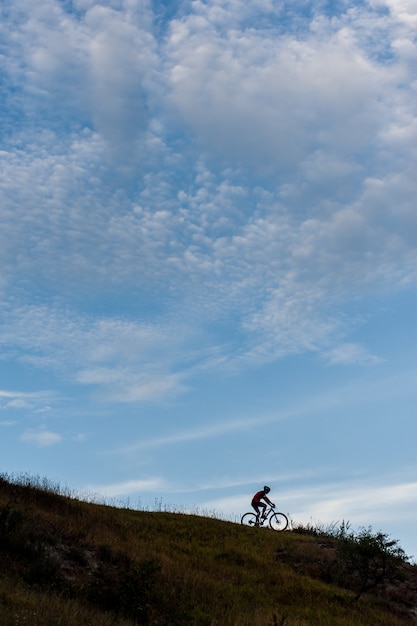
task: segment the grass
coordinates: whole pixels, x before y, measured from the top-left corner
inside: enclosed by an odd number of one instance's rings
[[[405,578],[392,588],[365,593],[356,602],[354,589],[345,588],[337,578],[337,537],[308,529],[279,533],[265,529],[251,528],[211,517],[163,511],[139,511],[80,500],[68,490],[36,478],[2,476],[0,480],[0,625],[59,626],[130,626],[134,624],[181,626],[193,625],[204,626],[401,626],[414,623],[410,609],[417,604],[408,578],[415,577],[415,568],[400,559],[398,564]]]

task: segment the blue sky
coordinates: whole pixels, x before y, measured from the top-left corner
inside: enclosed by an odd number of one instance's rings
[[[397,538],[408,554],[417,556],[416,391],[417,4],[415,0],[327,1],[220,0],[185,2],[134,0],[3,0],[0,5],[1,104],[0,231],[0,402],[1,471],[44,475],[79,492],[147,507],[158,501],[176,510],[215,511],[231,519],[248,510],[252,493],[267,482],[277,505],[297,523],[349,521],[355,527],[371,525]]]

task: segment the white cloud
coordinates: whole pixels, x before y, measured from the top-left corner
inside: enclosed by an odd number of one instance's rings
[[[350,343],[346,343],[332,348],[325,356],[331,364],[342,364],[346,365],[359,364],[370,364],[379,363],[383,360],[381,358],[370,354],[364,347],[358,344]]]
[[[0,397],[13,398],[14,398],[18,395],[20,395],[19,392],[12,392],[4,390],[0,390]]]
[[[14,409],[17,410],[25,410],[25,409],[37,412],[44,412],[50,409],[46,403],[53,399],[54,393],[42,391],[34,392],[15,391],[1,390],[0,388],[0,410]]]
[[[389,7],[391,12],[399,21],[404,23],[412,28],[414,27],[417,21],[417,5],[416,0],[384,0],[380,3]]]
[[[99,319],[65,314],[59,309],[32,306],[14,310],[8,321],[8,329],[0,333],[0,344],[19,346],[20,355],[17,360],[40,367],[47,367],[70,376],[74,382],[101,387],[100,398],[107,401],[120,402],[158,401],[184,390],[183,374],[170,372],[174,362],[178,361],[177,350],[188,345],[185,328],[171,325],[157,322],[153,325],[149,322],[143,323],[118,319]],[[26,395],[3,392],[15,406],[17,401],[21,408]],[[27,394],[28,400],[33,396]]]
[[[143,83],[147,81],[156,63],[156,57],[154,51],[155,43],[149,31],[149,18],[143,2],[140,22],[144,27],[139,27],[132,19],[131,10],[121,11],[97,5],[91,8],[86,15],[86,26],[90,30],[89,55],[89,71],[92,114],[96,127],[110,143],[113,148],[117,148],[120,156],[130,145],[132,141],[147,125],[146,100],[146,91]]]
[[[29,430],[20,435],[20,440],[26,443],[34,444],[40,447],[48,447],[60,443],[62,439],[61,435],[53,432],[47,431],[33,431]]]
[[[78,442],[84,442],[88,440],[88,436],[84,433],[77,433],[76,435],[72,436],[72,440]]]
[[[113,483],[105,485],[88,485],[85,487],[86,491],[106,497],[115,497],[147,492],[160,492],[166,485],[164,479],[156,478],[128,480],[120,483]]]
[[[302,36],[283,34],[279,28],[223,29],[211,21],[211,5],[199,5],[199,18],[192,14],[173,22],[167,54],[171,63],[172,96],[187,123],[193,127],[204,147],[215,152],[218,158],[229,157],[255,167],[271,167],[274,177],[279,179],[281,166],[295,165],[311,149],[311,145],[320,146],[335,153],[353,154],[366,149],[371,138],[377,130],[383,108],[380,103],[386,80],[358,46],[352,25],[346,25],[342,19],[327,23],[327,31]],[[229,21],[234,21],[234,7],[228,10]]]
[[[113,402],[130,403],[148,401],[161,401],[184,390],[184,386],[182,383],[183,376],[178,374],[163,373],[147,374],[140,374],[138,371],[126,369],[109,368],[105,369],[84,370],[78,373],[77,377],[77,381],[83,384],[103,386],[99,396],[102,401]],[[139,370],[141,366],[137,365],[135,369]]]
[[[355,523],[371,524],[373,519],[384,519],[388,522],[399,521],[409,518],[413,513],[414,505],[417,492],[417,483],[408,482],[395,484],[383,484],[347,485],[332,485],[310,490],[308,496],[295,493],[291,496],[283,493],[283,499],[287,499],[294,512],[294,519],[306,523],[311,519],[326,522],[341,520],[350,520]]]
[[[20,397],[19,399],[15,399],[8,402],[5,408],[11,408],[22,409],[29,408],[33,405]]]
[[[255,427],[264,421],[272,421],[271,418],[264,420],[261,418],[257,417],[255,418],[243,419],[230,422],[219,423],[208,426],[203,425],[201,428],[180,432],[176,432],[171,435],[167,435],[157,438],[139,441],[123,448],[122,453],[129,453],[141,450],[151,448],[157,448],[163,446],[173,446],[187,442],[221,436],[229,432],[233,432],[241,430],[247,430]]]
[[[10,54],[6,56],[7,67],[26,93],[24,106],[28,114],[45,116],[45,111],[53,115],[56,106],[67,116],[67,120],[77,125],[93,125],[107,139],[120,160],[124,150],[129,152],[128,158],[132,158],[132,148],[139,132],[147,126],[146,102],[156,61],[154,40],[150,30],[152,18],[148,2],[125,2],[107,6],[103,3],[91,3],[79,7],[84,12],[77,15],[66,11],[62,3],[43,0],[29,10],[24,0],[17,0],[10,11],[10,19],[13,23],[13,37],[5,31]]]

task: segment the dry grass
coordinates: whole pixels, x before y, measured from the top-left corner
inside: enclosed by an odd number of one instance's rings
[[[3,477],[0,481],[0,529],[1,533],[0,626],[27,624],[31,626],[126,626],[136,624],[219,626],[403,626],[414,623],[410,614],[398,612],[399,603],[390,603],[387,598],[369,594],[354,603],[354,594],[326,580],[334,554],[321,537],[291,532],[277,533],[268,530],[247,528],[234,523],[196,515],[132,510],[80,501],[71,496],[58,493],[59,489],[44,482],[16,481]]]

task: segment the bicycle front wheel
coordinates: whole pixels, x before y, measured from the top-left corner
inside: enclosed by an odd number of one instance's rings
[[[241,524],[253,527],[256,525],[256,514],[251,512],[248,512],[243,515],[241,519]]]
[[[285,530],[288,526],[288,519],[286,515],[282,513],[278,512],[275,513],[270,516],[269,527],[274,530],[281,531]]]

